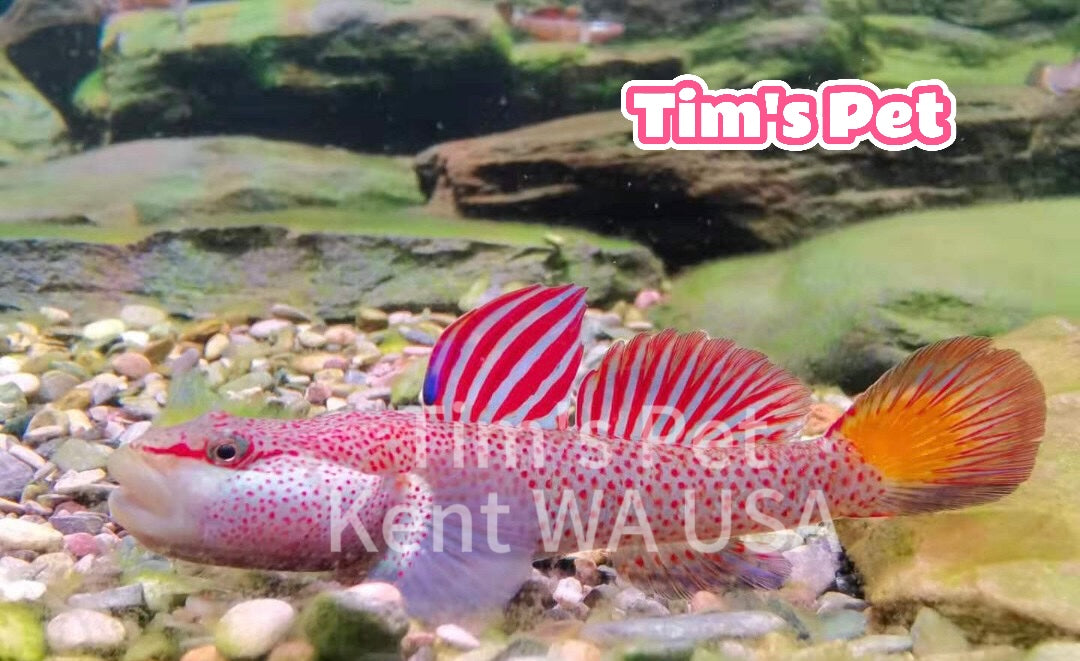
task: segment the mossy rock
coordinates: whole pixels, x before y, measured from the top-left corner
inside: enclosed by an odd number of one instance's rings
[[[59,154],[66,150],[67,126],[62,118],[41,93],[0,53],[0,166],[23,162],[39,161]]]
[[[0,661],[40,661],[45,657],[46,649],[44,630],[41,621],[41,614],[34,609],[18,604],[0,603]]]
[[[1016,349],[1033,365],[1050,394],[1047,430],[1031,477],[1012,494],[997,502],[963,510],[882,520],[839,521],[838,528],[844,547],[862,575],[867,596],[879,621],[909,624],[920,605],[931,605],[965,629],[972,641],[1026,645],[1047,637],[1076,637],[1080,632],[1080,503],[1075,496],[1075,484],[1080,478],[1080,393],[1052,394],[1077,387],[1076,374],[1080,374],[1080,328],[1061,318],[1044,319],[998,339],[998,345]]]

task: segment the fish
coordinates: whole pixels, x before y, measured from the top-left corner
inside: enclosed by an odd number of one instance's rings
[[[155,428],[111,454],[108,469],[119,485],[108,501],[115,520],[146,547],[169,556],[211,564],[267,569],[336,571],[343,577],[391,582],[401,590],[411,615],[429,623],[503,609],[530,575],[532,561],[566,552],[606,548],[619,575],[665,595],[740,584],[771,588],[781,586],[791,567],[779,552],[751,544],[745,535],[840,518],[872,518],[943,511],[994,501],[1014,491],[1031,473],[1046,423],[1045,393],[1033,370],[1018,354],[981,337],[957,337],[923,347],[878,379],[821,437],[801,438],[812,397],[806,385],[763,354],[701,331],[644,333],[616,343],[578,383],[587,292],[583,287],[534,285],[506,293],[462,315],[442,332],[433,349],[422,386],[420,411],[334,412],[307,419],[257,419],[213,411],[184,423]]]
[[[507,2],[497,2],[495,8],[507,24],[528,34],[539,41],[547,41],[592,44],[604,43],[620,36],[624,33],[625,27],[622,23],[611,21],[582,19],[579,7],[546,7],[527,12]]]

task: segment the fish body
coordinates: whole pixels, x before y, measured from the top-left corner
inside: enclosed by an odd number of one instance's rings
[[[808,389],[761,354],[699,333],[663,332],[617,343],[577,387],[574,425],[569,423],[569,397],[580,360],[584,289],[529,287],[492,300],[447,327],[433,351],[423,389],[424,412],[337,413],[306,420],[256,420],[216,412],[180,426],[156,429],[112,455],[110,468],[122,486],[109,500],[116,520],[146,545],[171,555],[210,563],[282,569],[335,569],[398,583],[415,615],[427,618],[500,606],[528,576],[531,558],[588,548],[608,548],[620,573],[664,592],[708,588],[736,580],[758,586],[779,586],[788,568],[781,555],[742,544],[737,536],[841,517],[885,516],[966,506],[999,498],[1027,478],[1045,421],[1045,398],[1033,371],[1013,352],[996,349],[984,338],[958,338],[923,349],[875,383],[820,439],[799,439],[810,401]],[[479,581],[488,587],[481,596],[472,587]]]

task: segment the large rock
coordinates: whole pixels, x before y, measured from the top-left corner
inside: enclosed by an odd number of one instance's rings
[[[236,0],[191,6],[185,13],[182,34],[171,12],[139,12],[112,16],[103,32],[101,66],[82,81],[76,92],[76,105],[116,138],[235,132],[382,151],[412,152],[442,140],[507,128],[535,118],[619,106],[618,89],[627,78],[678,74],[679,60],[670,57],[618,58],[560,57],[554,73],[545,64],[545,58],[512,58],[507,34],[492,7],[476,3],[435,0],[395,2],[320,0]],[[574,93],[546,94],[556,83],[565,83]]]
[[[153,302],[177,314],[192,315],[216,309],[255,311],[282,300],[313,309],[326,319],[352,320],[357,306],[424,308],[456,310],[458,299],[479,281],[499,283],[572,281],[589,287],[589,300],[595,304],[633,297],[642,288],[658,286],[662,274],[658,260],[641,247],[607,248],[576,241],[538,245],[501,243],[472,240],[326,234],[294,234],[283,228],[244,227],[160,232],[132,245],[112,245],[63,240],[13,240],[0,242],[0,272],[6,273],[4,289],[0,290],[0,308],[32,310],[47,304],[69,309],[78,320],[96,319],[119,308],[121,302]]]
[[[0,166],[25,161],[35,161],[59,154],[64,150],[67,128],[61,116],[29,81],[0,53]]]
[[[243,137],[144,140],[111,146],[44,163],[8,168],[0,180],[0,224],[22,222],[91,223],[98,226],[118,228],[180,220],[191,222],[194,216],[216,216],[224,213],[281,211],[308,208],[398,206],[419,201],[411,174],[388,158],[353,154],[346,151]]]
[[[423,188],[436,205],[448,206],[464,216],[551,220],[634,237],[649,244],[671,265],[682,265],[717,256],[778,247],[831,228],[893,212],[979,200],[1045,196],[1075,192],[1080,169],[1080,97],[1056,100],[1029,88],[958,91],[958,139],[948,150],[888,152],[866,144],[850,151],[665,151],[642,151],[631,142],[631,124],[618,112],[582,115],[481,138],[444,143],[419,154],[416,167]]]
[[[998,502],[958,511],[871,521],[846,521],[837,523],[843,544],[863,577],[866,594],[879,621],[910,623],[921,606],[928,604],[960,626],[971,641],[1028,644],[1047,637],[1074,637],[1080,635],[1080,508],[1075,489],[1080,476],[1080,390],[1080,329],[1063,319],[1046,319],[1001,338],[1000,345],[1017,349],[1034,366],[1050,396],[1047,429],[1032,476],[1015,493]]]

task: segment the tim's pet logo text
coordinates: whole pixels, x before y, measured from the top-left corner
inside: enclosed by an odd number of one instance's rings
[[[684,75],[672,80],[634,80],[622,87],[622,112],[633,124],[634,143],[641,149],[745,150],[766,148],[771,145],[788,150],[803,150],[816,145],[832,150],[849,150],[866,139],[881,149],[896,151],[915,147],[932,152],[950,146],[955,138],[955,98],[942,81],[934,79],[914,82],[905,89],[879,90],[875,85],[861,80],[837,80],[825,82],[816,90],[792,89],[782,81],[762,81],[749,90],[709,90],[703,80],[693,75]]]

